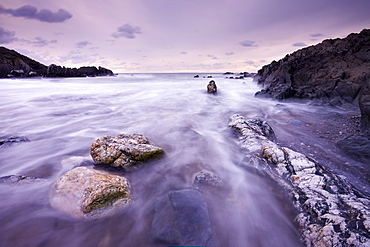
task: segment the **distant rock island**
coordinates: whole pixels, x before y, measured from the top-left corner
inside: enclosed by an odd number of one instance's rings
[[[52,64],[49,66],[44,65],[13,50],[10,50],[4,47],[0,47],[0,78],[25,77],[32,77],[36,76],[49,77],[83,77],[90,76],[88,77],[99,76],[109,76],[114,75],[112,71],[108,69],[101,67],[90,66],[77,68],[68,68]]]
[[[295,98],[308,99],[317,99],[335,106],[347,102],[358,104],[360,108],[362,117],[362,130],[370,129],[370,29],[365,29],[357,34],[353,33],[342,39],[328,39],[316,45],[307,47],[287,55],[282,59],[278,61],[274,61],[270,64],[264,66],[258,72],[256,77],[259,84],[263,86],[262,90],[256,93],[256,96],[264,96],[279,99]]]

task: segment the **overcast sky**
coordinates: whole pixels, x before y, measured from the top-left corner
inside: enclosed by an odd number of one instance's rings
[[[88,0],[0,0],[0,45],[17,51],[47,65],[53,63],[70,67],[79,67],[85,65],[93,65],[107,67],[116,72],[239,72],[243,71],[256,72],[262,66],[280,58],[300,48],[318,43],[327,38],[342,38],[353,32],[357,33],[366,28],[370,28],[370,0]]]

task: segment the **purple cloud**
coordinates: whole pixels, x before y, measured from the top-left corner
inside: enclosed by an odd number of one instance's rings
[[[141,28],[136,26],[136,27],[129,24],[125,24],[119,27],[118,26],[117,32],[112,34],[113,37],[117,38],[124,37],[130,39],[134,39],[136,34],[141,34]]]
[[[245,47],[254,47],[258,45],[255,45],[255,41],[247,40],[240,42],[241,45]]]
[[[27,40],[23,39],[19,40],[22,41],[35,47],[44,47],[50,45],[48,44],[53,44],[57,43],[57,40],[49,40],[51,41],[42,38],[40,37],[35,37],[34,40]]]
[[[320,33],[316,33],[314,34],[310,34],[311,37],[320,37],[324,35]]]
[[[226,52],[225,54],[228,56],[233,55],[235,53],[233,52]]]
[[[54,23],[58,23],[63,22],[73,17],[72,16],[68,11],[67,11],[63,9],[59,9],[57,12],[53,12],[49,10],[45,9],[38,10],[36,7],[29,5],[25,5],[19,8],[15,9],[7,9],[0,5],[0,14],[9,14],[15,17],[23,17],[27,19],[33,19],[38,20],[43,22]]]
[[[294,46],[299,46],[297,47],[308,46],[303,42],[297,42],[291,45]]]
[[[188,54],[186,53],[188,52],[182,52],[179,54],[184,55]]]
[[[76,46],[78,48],[83,48],[87,46],[87,45],[91,45],[91,43],[87,41],[81,41],[77,43]]]
[[[7,30],[1,27],[0,28],[0,44],[5,44],[10,43],[17,40],[17,38],[15,36],[15,32]]]

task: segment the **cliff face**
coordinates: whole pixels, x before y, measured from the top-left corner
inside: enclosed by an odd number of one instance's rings
[[[20,54],[14,50],[10,50],[4,47],[0,47],[0,78],[4,78],[8,76],[13,71],[13,73],[19,73],[14,71],[18,71],[23,70],[23,75],[35,75],[41,76],[46,74],[47,70],[47,66],[44,65],[23,55]]]
[[[343,102],[358,103],[363,113],[370,113],[370,97],[368,88],[370,88],[370,29],[364,29],[358,34],[351,34],[343,39],[334,39],[324,40],[322,43],[299,50],[289,55],[278,61],[273,61],[271,64],[263,66],[258,72],[257,76],[259,84],[263,85],[264,89],[257,93],[256,96],[265,96],[279,99],[294,98],[312,99],[317,98],[321,99],[332,104],[340,104]],[[370,128],[369,116],[363,116],[362,128]]]

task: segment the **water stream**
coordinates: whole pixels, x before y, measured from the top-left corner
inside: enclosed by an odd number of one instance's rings
[[[31,141],[0,148],[0,176],[16,174],[45,178],[46,182],[20,186],[0,185],[1,206],[0,211],[0,246],[162,246],[152,240],[150,232],[154,211],[155,199],[171,190],[190,188],[196,172],[209,171],[221,176],[224,184],[222,189],[204,192],[209,211],[214,234],[221,246],[300,246],[299,235],[293,219],[294,213],[287,199],[275,185],[249,172],[238,165],[244,158],[227,126],[229,117],[236,112],[248,118],[258,117],[267,121],[274,129],[279,142],[298,151],[304,151],[348,179],[366,194],[369,190],[369,169],[342,156],[333,143],[314,135],[309,126],[332,115],[348,116],[360,114],[356,108],[337,108],[318,106],[306,103],[283,103],[268,99],[253,98],[258,87],[252,79],[238,80],[227,79],[221,74],[212,74],[219,90],[217,95],[208,95],[205,88],[210,78],[193,78],[193,74],[121,74],[114,77],[102,77],[90,78],[1,80],[0,105],[0,136],[25,136]],[[62,160],[74,156],[89,156],[90,145],[97,138],[104,135],[116,135],[122,133],[142,133],[167,152],[163,159],[143,165],[137,170],[121,174],[130,180],[134,201],[133,205],[109,217],[90,221],[77,220],[52,208],[49,203],[49,189],[54,180],[72,167],[61,165]]]

